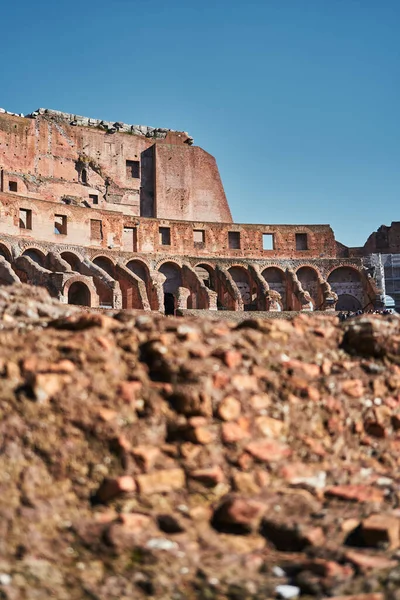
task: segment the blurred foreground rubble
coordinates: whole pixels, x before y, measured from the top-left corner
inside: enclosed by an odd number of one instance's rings
[[[262,600],[279,597],[352,597],[361,600],[400,600],[400,317],[361,317],[339,325],[337,317],[301,315],[290,321],[245,321],[239,324],[125,312],[91,313],[55,303],[41,289],[21,286],[0,289],[0,527],[0,599],[111,600],[150,598],[166,600]]]

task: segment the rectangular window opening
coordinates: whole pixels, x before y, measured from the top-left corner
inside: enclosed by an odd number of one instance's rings
[[[193,230],[193,239],[195,246],[196,244],[201,245],[199,244],[204,245],[205,241],[205,231],[203,230]]]
[[[97,205],[99,203],[99,199],[98,195],[93,194],[89,194],[89,198],[93,205]]]
[[[140,162],[135,160],[136,161],[130,160],[126,160],[126,175],[128,178],[132,178],[139,179],[140,177]]]
[[[18,186],[16,181],[9,181],[9,191],[13,192],[17,192],[18,190]]]
[[[228,243],[229,249],[240,249],[240,232],[228,232]]]
[[[92,240],[94,240],[101,241],[103,238],[102,221],[100,220],[91,219],[90,222],[90,236]]]
[[[295,234],[296,242],[296,250],[300,251],[304,250],[308,250],[308,245],[307,234],[305,233],[297,233]]]
[[[274,234],[267,233],[263,233],[263,250],[274,250]]]
[[[160,245],[171,245],[170,228],[168,227],[160,227],[159,230],[159,241]]]
[[[19,212],[19,225],[20,229],[27,229],[31,230],[32,228],[32,211],[28,209],[20,209]]]
[[[54,233],[57,235],[66,235],[67,233],[67,217],[64,215],[57,215],[56,213],[54,223]]]
[[[137,252],[137,231],[136,227],[130,227],[128,226],[123,228],[123,250],[129,252]]]

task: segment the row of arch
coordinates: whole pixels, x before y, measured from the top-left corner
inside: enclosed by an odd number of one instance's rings
[[[217,307],[221,309],[233,309],[232,292],[229,288],[229,281],[239,293],[244,310],[257,310],[260,306],[260,283],[249,268],[242,265],[232,265],[226,269],[226,280],[214,265],[201,262],[193,268],[199,285],[207,288],[217,295]],[[354,266],[335,266],[330,270],[327,281],[333,291],[338,295],[337,310],[355,310],[364,306],[365,300],[365,292],[361,273]],[[186,287],[190,290],[187,302],[187,308],[208,308],[199,304],[198,289],[193,289],[193,277],[189,283],[183,273],[183,267],[172,260],[168,260],[158,265],[157,271],[165,277],[163,284],[164,308],[167,313],[173,313],[176,307],[176,295],[179,288]],[[270,290],[279,294],[279,310],[297,310],[293,296],[293,283],[285,270],[277,266],[267,266],[260,273],[260,280],[265,282]],[[322,303],[321,276],[313,266],[299,266],[295,272],[295,278],[300,288],[309,293],[312,299],[313,309],[318,309]],[[121,285],[123,308],[139,308],[134,305],[134,298],[129,299],[130,287],[118,271],[116,263],[108,256],[98,255],[91,260],[92,264],[98,267]],[[90,306],[92,302],[90,287],[83,281],[74,281],[68,288],[67,301],[72,304]],[[152,277],[148,264],[138,259],[131,259],[123,266],[145,285],[149,296],[151,295]],[[69,264],[73,272],[80,273],[82,259],[72,251],[60,252],[60,257]],[[37,248],[28,248],[23,251],[22,256],[27,256],[35,263],[43,268],[46,264],[46,254]],[[113,301],[112,292],[103,287],[100,299],[100,305],[112,307]],[[4,245],[0,244],[0,255],[12,264],[11,251]],[[151,309],[156,307],[150,302]]]
[[[328,276],[327,281],[332,291],[337,294],[338,298],[336,305],[336,310],[359,310],[367,302],[361,273],[356,268],[349,266],[338,266],[332,268]],[[297,310],[301,307],[297,305],[293,287],[293,282],[286,271],[276,266],[267,266],[261,272],[261,276],[270,290],[279,294],[279,310]],[[259,292],[257,282],[249,269],[236,265],[229,268],[228,272],[240,293],[245,310],[256,310],[261,307],[257,297]],[[316,310],[321,308],[324,302],[323,290],[322,285],[323,281],[317,270],[309,266],[301,266],[294,272],[294,278],[300,285],[302,290],[310,294],[312,303],[312,309]],[[217,290],[217,285],[214,268],[207,264],[200,264],[195,268],[198,275],[208,287]]]

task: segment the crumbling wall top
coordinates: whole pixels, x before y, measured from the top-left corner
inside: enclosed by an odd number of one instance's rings
[[[133,125],[124,123],[120,121],[109,121],[87,117],[83,116],[51,109],[44,108],[40,108],[25,116],[28,118],[37,118],[42,116],[54,120],[66,122],[72,126],[80,126],[96,128],[106,131],[108,133],[115,133],[119,132],[141,136],[148,138],[161,139],[165,139],[168,134],[175,134],[180,137],[184,138],[184,142],[189,145],[193,145],[193,138],[186,132],[180,132],[165,128],[158,128],[142,125]],[[10,112],[0,108],[0,113],[9,114],[15,116],[24,117],[24,115]]]

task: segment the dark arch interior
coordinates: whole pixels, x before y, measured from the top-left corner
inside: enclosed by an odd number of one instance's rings
[[[26,256],[30,258],[37,264],[40,266],[43,266],[44,258],[44,256],[38,251],[34,249],[29,249],[23,252],[23,256]]]
[[[355,297],[350,294],[343,294],[338,296],[338,300],[336,304],[336,311],[350,311],[355,312],[353,311],[361,310],[362,308],[360,301]]]
[[[80,262],[77,256],[72,253],[68,252],[65,252],[61,253],[61,258],[67,262],[71,267],[73,271],[80,272],[79,266]]]
[[[164,293],[173,294],[182,284],[181,268],[177,264],[170,262],[162,264],[159,271],[165,275],[166,279],[163,285]]]
[[[93,260],[93,263],[99,267],[107,273],[113,278],[114,278],[115,274],[115,269],[114,265],[111,260],[106,257],[103,257],[99,256]]]
[[[195,267],[196,273],[199,279],[203,282],[205,286],[212,290],[215,290],[214,273],[212,269],[207,265],[200,264]]]
[[[145,264],[140,262],[141,261],[132,260],[132,261],[127,262],[126,267],[130,270],[138,277],[144,281],[146,281],[148,277],[147,268]]]
[[[4,257],[6,260],[10,262],[11,261],[11,257],[9,252],[7,248],[4,246],[0,245],[0,256]]]
[[[70,287],[68,291],[68,303],[70,304],[84,306],[90,306],[90,292],[88,288],[84,283],[80,282],[74,282]]]

